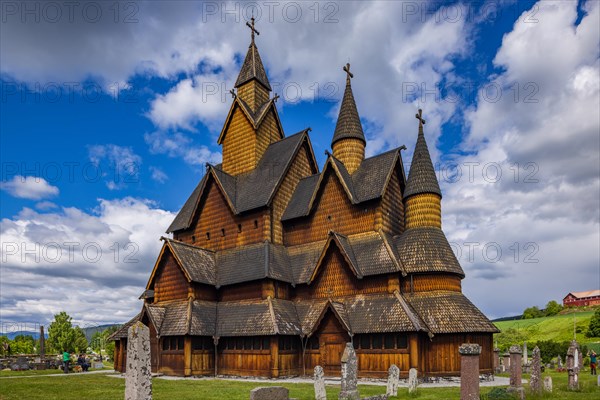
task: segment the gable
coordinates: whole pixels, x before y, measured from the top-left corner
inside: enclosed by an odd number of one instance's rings
[[[188,295],[188,290],[190,286],[189,282],[184,272],[173,255],[169,248],[165,245],[164,250],[161,254],[155,270],[147,288],[153,288],[155,295],[155,302],[159,302],[180,299],[187,299]]]
[[[232,109],[231,116],[227,121],[223,131],[221,140],[223,160],[223,171],[231,175],[236,175],[250,170],[254,168],[257,162],[256,155],[256,132],[249,118],[238,103],[234,103]]]

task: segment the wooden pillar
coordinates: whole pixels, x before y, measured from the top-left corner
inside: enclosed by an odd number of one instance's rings
[[[119,361],[120,353],[120,340],[116,340],[115,343],[115,348],[113,357],[114,369],[116,371],[120,371]]]
[[[418,333],[410,333],[409,336],[409,360],[410,368],[414,368],[419,369],[419,348]]]
[[[279,350],[278,348],[279,340],[278,336],[271,336],[270,348],[271,362],[271,378],[279,378]]]
[[[184,376],[191,376],[192,374],[192,337],[190,336],[185,336],[184,339]]]
[[[270,295],[271,299],[275,297],[275,291],[274,282],[271,280],[264,280],[262,284],[262,299],[267,299]]]
[[[400,291],[400,280],[399,275],[395,274],[396,275],[390,275],[388,278],[388,293],[393,293],[396,291]]]

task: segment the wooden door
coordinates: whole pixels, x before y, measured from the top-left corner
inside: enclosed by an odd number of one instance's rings
[[[341,359],[345,346],[345,341],[342,335],[336,334],[323,334],[320,338],[320,344],[321,358],[325,375],[330,376],[339,376],[341,371]]]

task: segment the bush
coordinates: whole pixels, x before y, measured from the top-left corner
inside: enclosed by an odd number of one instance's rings
[[[586,333],[587,338],[588,337],[600,337],[600,308],[597,308],[594,313],[590,321],[588,329]]]
[[[505,388],[495,387],[497,388],[492,389],[487,395],[481,396],[481,399],[490,400],[511,400],[515,398],[515,396],[507,391],[507,389]]]

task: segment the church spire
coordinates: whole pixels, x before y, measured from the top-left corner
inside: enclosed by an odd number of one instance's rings
[[[251,19],[251,23],[247,22],[246,24],[251,30],[251,42],[245,59],[235,84],[236,89],[251,81],[256,80],[265,87],[268,91],[272,90],[264,67],[255,43],[255,35],[261,35],[255,28],[255,20],[253,16]]]
[[[415,116],[419,121],[419,127],[418,136],[410,168],[409,174],[405,191],[404,198],[414,195],[424,193],[430,193],[442,196],[428,148],[424,135],[423,128],[425,121],[422,117],[422,111],[420,108]]]
[[[333,156],[340,160],[345,166],[350,174],[357,170],[364,157],[364,153],[366,142],[353,94],[351,84],[351,79],[354,75],[350,71],[350,63],[342,68],[346,73],[346,86],[337,122],[332,141]]]

